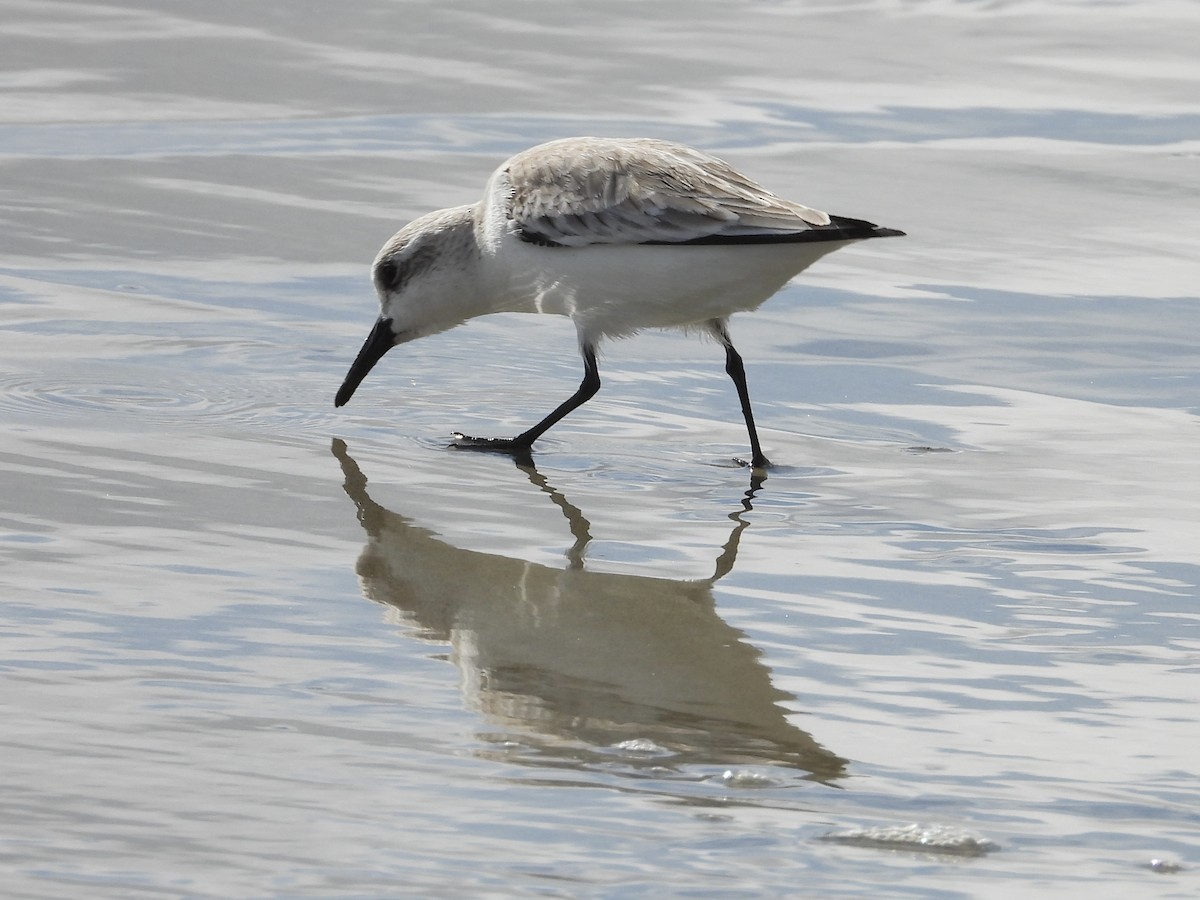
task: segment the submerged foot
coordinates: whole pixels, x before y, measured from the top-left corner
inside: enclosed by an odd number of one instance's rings
[[[514,456],[528,456],[531,451],[530,445],[515,439],[493,438],[481,438],[469,436],[455,431],[450,447],[454,449],[475,450],[507,453]]]
[[[774,467],[774,464],[769,461],[765,456],[760,456],[747,461],[739,457],[735,457],[733,461],[736,465],[753,469],[757,469],[768,470]]]

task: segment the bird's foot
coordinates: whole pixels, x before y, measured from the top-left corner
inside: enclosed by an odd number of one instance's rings
[[[526,456],[530,454],[530,445],[515,439],[491,438],[481,438],[469,436],[455,431],[450,447],[454,449],[474,450],[505,453],[516,456]]]
[[[748,461],[740,458],[734,458],[733,462],[740,467],[747,467],[755,469],[769,470],[775,466],[764,456],[759,456]]]

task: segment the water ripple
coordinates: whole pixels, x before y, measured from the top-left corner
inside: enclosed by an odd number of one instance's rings
[[[134,425],[225,423],[275,426],[284,428],[329,421],[331,415],[297,388],[220,375],[199,383],[181,378],[166,379],[159,370],[153,380],[140,381],[81,378],[69,381],[60,376],[52,380],[26,375],[0,377],[0,416],[74,422],[101,419],[127,427]]]

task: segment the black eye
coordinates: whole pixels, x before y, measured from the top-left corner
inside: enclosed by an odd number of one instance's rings
[[[375,267],[374,277],[376,285],[382,290],[394,290],[399,287],[400,277],[400,270],[398,265],[394,261],[386,260],[381,262]]]

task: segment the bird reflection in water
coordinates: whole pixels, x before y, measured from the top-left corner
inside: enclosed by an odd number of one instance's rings
[[[828,783],[843,775],[846,763],[789,721],[783,702],[792,698],[771,683],[769,671],[743,632],[727,624],[717,613],[712,586],[732,569],[760,477],[754,478],[738,509],[729,516],[734,525],[708,579],[685,580],[588,571],[583,563],[590,536],[589,520],[535,469],[530,458],[517,458],[517,468],[564,513],[574,541],[561,568],[451,546],[430,530],[372,500],[366,478],[340,438],[331,447],[369,540],[355,567],[367,598],[395,608],[422,638],[447,642],[460,672],[466,701],[518,744],[537,746],[560,761],[565,754],[576,762],[611,757],[628,748],[650,748],[645,758],[655,766],[771,764],[803,770],[808,778]],[[637,752],[623,754],[622,761],[636,762]]]

